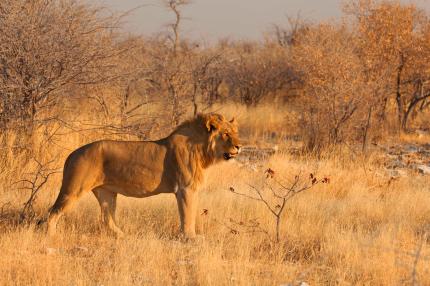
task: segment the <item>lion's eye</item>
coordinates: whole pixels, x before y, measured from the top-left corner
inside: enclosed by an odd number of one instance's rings
[[[229,134],[228,133],[224,133],[224,136],[228,138],[229,136]]]

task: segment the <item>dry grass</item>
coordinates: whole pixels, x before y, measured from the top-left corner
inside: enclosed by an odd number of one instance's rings
[[[268,104],[263,104],[256,106],[247,107],[240,104],[214,104],[208,111],[219,112],[229,118],[235,117],[240,123],[240,130],[242,137],[246,144],[256,145],[262,147],[267,143],[276,144],[283,142],[282,144],[287,144],[285,140],[299,134],[299,130],[297,129],[299,116],[297,114],[291,107],[283,105],[278,107]]]
[[[273,220],[263,205],[229,193],[228,187],[232,186],[241,191],[246,191],[246,183],[257,184],[263,170],[254,172],[233,162],[213,167],[209,172],[207,182],[202,194],[200,209],[208,209],[208,214],[199,216],[199,232],[205,235],[205,241],[198,243],[182,243],[175,238],[178,228],[176,204],[173,196],[165,195],[144,199],[121,198],[119,202],[118,221],[128,236],[118,240],[101,233],[98,224],[98,205],[90,193],[59,223],[60,232],[56,238],[49,238],[31,226],[13,226],[5,219],[0,226],[0,284],[33,285],[56,285],[61,284],[88,285],[145,285],[149,284],[202,285],[276,285],[305,281],[312,285],[379,285],[412,284],[414,279],[422,285],[430,284],[429,266],[430,254],[429,240],[424,236],[430,229],[430,202],[428,177],[412,174],[408,177],[393,181],[386,177],[380,168],[369,160],[358,159],[346,166],[335,158],[318,162],[318,173],[331,178],[331,184],[319,186],[294,198],[288,206],[281,230],[283,239],[279,245],[271,245],[264,234],[231,233],[227,226],[230,218],[243,222],[255,218],[267,229],[273,231]],[[263,165],[275,169],[277,174],[290,178],[298,170],[314,170],[317,163],[311,159],[294,159],[284,155],[278,155]],[[52,194],[38,200],[40,209],[45,209],[52,200]],[[52,192],[57,192],[52,184]],[[421,247],[418,257],[416,251]]]

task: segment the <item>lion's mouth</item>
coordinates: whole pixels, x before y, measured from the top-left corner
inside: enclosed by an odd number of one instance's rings
[[[225,160],[229,160],[235,157],[237,157],[235,156],[239,153],[224,153],[223,156]]]

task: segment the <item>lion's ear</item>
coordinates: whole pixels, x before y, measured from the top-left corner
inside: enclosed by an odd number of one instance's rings
[[[211,115],[207,118],[206,123],[206,127],[208,131],[208,132],[212,132],[218,129],[219,128],[219,124],[216,117],[212,115]]]

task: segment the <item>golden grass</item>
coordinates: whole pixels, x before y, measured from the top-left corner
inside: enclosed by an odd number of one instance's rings
[[[78,203],[60,222],[58,236],[50,238],[32,225],[16,225],[16,218],[23,203],[28,197],[28,191],[19,189],[14,182],[30,175],[35,168],[25,153],[15,153],[10,148],[4,162],[0,162],[0,207],[5,206],[0,217],[0,285],[170,285],[264,285],[299,284],[302,280],[311,285],[392,285],[413,284],[414,279],[422,285],[430,285],[430,241],[426,236],[430,230],[430,213],[429,178],[412,172],[405,177],[393,181],[378,162],[378,156],[361,157],[346,149],[334,149],[316,159],[311,156],[297,158],[281,154],[251,167],[234,162],[228,162],[210,168],[201,196],[200,211],[208,210],[207,214],[199,215],[198,232],[206,237],[201,243],[184,243],[177,240],[178,226],[177,206],[173,195],[164,195],[143,199],[119,198],[117,220],[127,237],[116,240],[100,230],[98,221],[99,207],[92,194],[85,195]],[[232,234],[230,218],[240,223],[255,219],[274,237],[274,219],[262,203],[244,198],[229,192],[230,185],[241,193],[249,191],[248,184],[258,186],[264,177],[263,171],[269,167],[276,171],[276,176],[292,179],[300,170],[305,175],[316,170],[319,176],[328,176],[331,184],[323,184],[297,196],[288,203],[281,225],[281,243],[271,243],[265,233],[248,233],[238,225],[233,227],[240,233]],[[295,129],[284,125],[293,114],[266,105],[248,109],[242,106],[222,105],[212,107],[228,117],[237,116],[247,144],[259,145],[284,143],[283,138],[294,135]],[[70,151],[85,143],[100,138],[101,134],[80,132],[54,137],[48,145],[43,145],[42,134],[35,134],[34,139],[38,158],[43,158],[45,163],[55,157],[54,166],[60,167]],[[38,197],[35,211],[44,215],[57,196],[62,174],[56,174],[49,180]],[[404,134],[400,141],[424,143],[425,139]],[[12,146],[20,143],[20,139],[11,133],[6,144]]]
[[[235,117],[240,123],[240,131],[242,135],[245,135],[245,143],[264,147],[264,144],[271,143],[277,144],[286,137],[297,135],[298,115],[287,106],[282,105],[282,107],[278,108],[272,105],[267,104],[263,104],[253,107],[249,107],[239,104],[216,104],[208,111],[219,112],[229,119]]]
[[[169,285],[278,285],[305,281],[311,285],[387,285],[410,284],[414,278],[422,285],[430,285],[430,241],[423,236],[430,229],[430,202],[428,177],[412,174],[392,182],[377,165],[372,164],[370,160],[358,159],[348,165],[340,164],[335,157],[317,162],[311,159],[301,160],[278,154],[256,172],[233,162],[224,163],[210,169],[202,195],[200,209],[208,209],[208,214],[199,216],[198,231],[206,237],[201,243],[183,243],[177,240],[178,218],[174,196],[165,195],[144,199],[119,198],[118,223],[128,235],[122,239],[115,239],[98,230],[98,206],[91,194],[83,197],[73,210],[60,222],[58,236],[50,238],[32,226],[13,226],[6,220],[0,221],[0,284],[30,285]],[[300,169],[305,172],[315,170],[317,165],[320,176],[330,176],[331,182],[327,185],[319,185],[305,193],[299,194],[288,204],[281,228],[282,241],[279,245],[269,243],[265,234],[233,233],[228,228],[230,218],[240,221],[256,219],[273,234],[274,225],[272,217],[261,203],[237,196],[227,191],[230,185],[242,192],[247,191],[246,184],[258,184],[265,166],[275,169],[278,175],[290,178]],[[52,195],[41,196],[37,208],[46,210],[57,191],[52,187]]]

